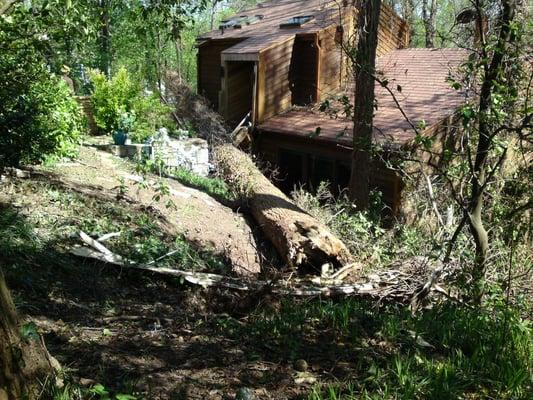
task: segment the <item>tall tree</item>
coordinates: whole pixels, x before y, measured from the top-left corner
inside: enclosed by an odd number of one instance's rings
[[[475,5],[476,16],[475,20],[476,28],[480,33],[481,51],[482,81],[479,98],[479,103],[475,115],[474,130],[477,126],[477,143],[473,164],[471,168],[470,198],[465,209],[466,216],[475,244],[475,265],[473,273],[473,277],[477,285],[474,295],[479,300],[483,292],[483,282],[486,269],[489,246],[489,237],[483,223],[483,206],[487,188],[494,172],[505,157],[505,153],[499,157],[495,165],[490,163],[491,153],[495,151],[495,142],[508,128],[504,115],[511,115],[516,102],[515,90],[508,91],[509,85],[514,86],[508,79],[510,70],[515,67],[515,57],[510,56],[517,38],[517,28],[514,22],[517,6],[517,0],[502,0],[500,5],[500,13],[496,21],[499,31],[497,38],[492,43],[485,38],[483,31],[485,12],[480,1],[476,0]],[[530,124],[531,118],[530,113],[523,122]]]
[[[425,31],[425,46],[428,48],[432,48],[435,46],[436,26],[437,3],[436,0],[422,0],[422,17],[424,25]]]
[[[371,154],[375,95],[374,90],[374,83],[376,56],[378,28],[381,4],[381,0],[360,0],[359,12],[357,29],[358,29],[357,49],[354,60],[352,60],[355,80],[354,96],[353,129],[353,150],[350,182],[349,187],[350,195],[360,209],[367,209],[369,202],[371,166]]]
[[[112,58],[111,53],[111,35],[110,31],[111,27],[111,0],[99,0],[100,15],[100,30],[99,34],[100,54],[100,69],[109,77],[111,74],[111,62]]]
[[[401,0],[401,13],[403,18],[408,22],[410,29],[408,48],[412,42],[415,35],[415,26],[416,22],[415,5],[414,0]]]

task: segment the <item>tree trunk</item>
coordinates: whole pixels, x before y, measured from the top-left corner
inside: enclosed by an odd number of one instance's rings
[[[402,0],[401,8],[402,10],[402,17],[406,20],[409,25],[410,30],[409,35],[409,42],[406,47],[411,47],[412,43],[415,33],[415,26],[416,22],[415,17],[415,7],[414,0]]]
[[[504,56],[511,39],[511,29],[510,25],[515,16],[516,0],[505,0],[501,2],[503,7],[499,22],[500,30],[497,44],[489,64],[486,66],[480,93],[479,102],[478,122],[479,136],[476,150],[471,182],[471,192],[468,210],[468,219],[471,233],[474,239],[476,250],[473,275],[474,283],[474,300],[479,302],[484,292],[484,283],[489,245],[489,238],[482,220],[482,213],[487,176],[487,165],[489,153],[493,146],[493,127],[490,119],[492,104],[492,95],[495,85],[506,84],[502,79],[501,71],[504,66]],[[480,28],[483,23],[483,13],[478,6],[477,24]],[[483,42],[482,52],[487,52]]]
[[[436,26],[436,15],[437,7],[436,0],[423,0],[422,5],[422,17],[425,29],[425,36],[426,48],[432,48],[435,46]]]
[[[50,357],[42,345],[38,334],[28,338],[22,338],[19,332],[21,325],[5,281],[2,271],[0,267],[0,400],[16,400],[26,398],[30,399],[37,398],[43,384],[54,372],[53,363],[58,363]]]
[[[101,63],[100,68],[109,78],[111,75],[110,32],[110,4],[111,0],[99,0],[100,12],[100,57]]]
[[[371,163],[371,154],[374,106],[375,95],[374,90],[374,81],[378,26],[381,4],[381,0],[361,0],[358,25],[359,32],[354,70],[355,74],[355,93],[353,121],[353,147],[351,173],[349,188],[350,195],[360,210],[368,208],[369,202]]]
[[[324,264],[329,264],[336,269],[351,263],[351,255],[343,243],[331,233],[327,227],[299,208],[284,194],[266,178],[245,153],[230,145],[223,145],[215,148],[215,158],[221,174],[240,195],[246,199],[252,215],[268,239],[273,243],[279,254],[290,267],[310,267],[319,272]]]

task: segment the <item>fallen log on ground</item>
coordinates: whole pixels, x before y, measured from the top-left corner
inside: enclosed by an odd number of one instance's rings
[[[249,156],[231,145],[223,145],[215,148],[215,160],[220,172],[224,178],[241,197],[246,200],[253,216],[266,236],[273,244],[282,258],[292,267],[310,266],[320,272],[324,265],[329,265],[336,269],[346,266],[352,262],[351,254],[344,244],[323,224],[301,209],[267,179],[255,165]]]

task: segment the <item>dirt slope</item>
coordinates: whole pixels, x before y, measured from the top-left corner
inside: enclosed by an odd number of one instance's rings
[[[156,190],[156,176],[147,176],[148,185],[139,185],[140,177],[133,172],[132,165],[108,153],[89,147],[82,147],[79,159],[73,162],[58,164],[45,170],[57,174],[61,180],[75,184],[87,184],[100,187],[107,191],[114,191],[117,195],[121,192],[147,207],[153,208],[166,217],[175,233],[181,234],[190,242],[201,248],[222,256],[231,262],[235,272],[239,274],[254,274],[260,272],[260,261],[253,232],[243,217],[201,191],[185,186],[174,180],[162,178],[171,192],[156,200],[161,193]]]

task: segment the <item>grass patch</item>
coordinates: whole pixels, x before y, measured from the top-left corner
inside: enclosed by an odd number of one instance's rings
[[[228,201],[235,200],[227,184],[222,180],[218,178],[200,176],[188,170],[181,168],[176,168],[171,171],[171,176],[178,180],[180,182],[188,186],[190,186],[202,191],[216,198]]]
[[[469,398],[528,399],[532,396],[533,348],[532,329],[530,321],[522,319],[518,311],[504,306],[498,301],[493,301],[478,309],[464,308],[452,305],[441,305],[413,317],[406,307],[389,305],[378,308],[372,303],[348,298],[337,302],[316,300],[305,302],[290,300],[281,301],[280,309],[261,308],[243,324],[229,318],[218,323],[220,327],[240,338],[247,337],[264,347],[266,357],[272,357],[276,362],[293,361],[302,358],[319,365],[326,370],[340,362],[349,364],[349,371],[341,381],[332,382],[325,381],[314,386],[308,396],[308,400],[369,399],[448,399]]]
[[[209,249],[197,249],[182,236],[169,235],[161,226],[156,217],[142,210],[133,210],[118,200],[114,202],[90,198],[45,182],[38,182],[20,188],[22,192],[31,193],[30,202],[39,205],[33,208],[28,204],[28,211],[15,209],[5,206],[0,213],[0,252],[17,263],[34,255],[40,257],[50,254],[62,253],[66,259],[71,259],[67,252],[69,248],[80,243],[78,236],[80,229],[95,238],[113,232],[119,232],[120,235],[105,242],[106,247],[120,255],[140,263],[151,262],[168,253],[174,253],[153,264],[156,266],[181,268],[185,270],[223,272],[227,270],[225,261],[212,253]]]

